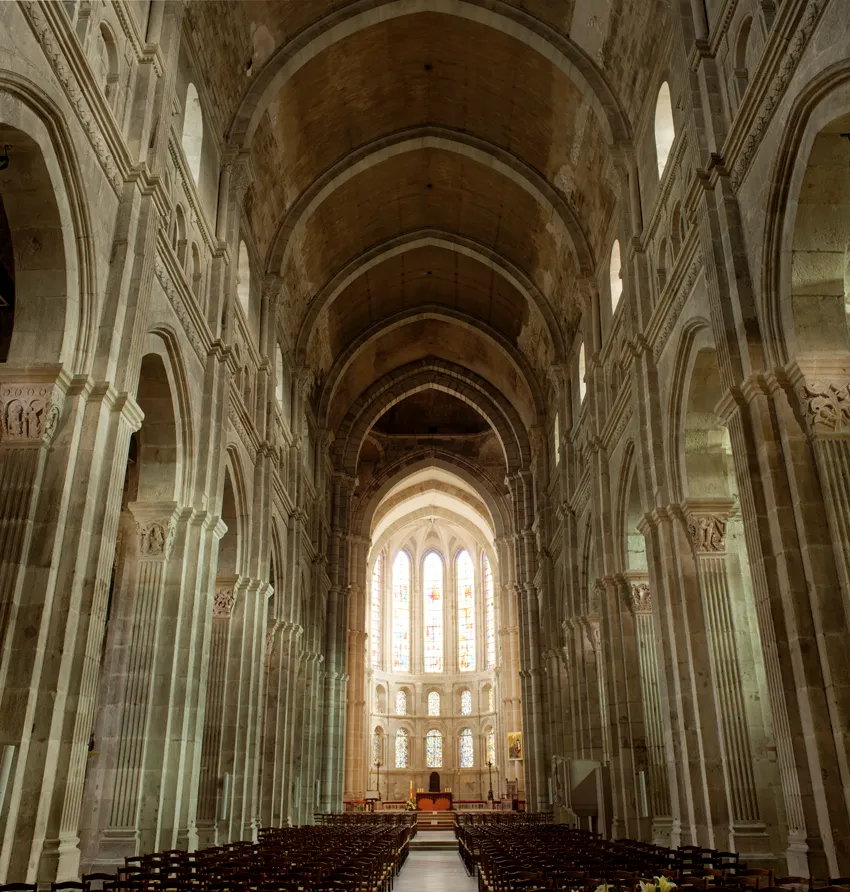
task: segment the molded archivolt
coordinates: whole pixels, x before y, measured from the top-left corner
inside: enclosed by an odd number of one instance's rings
[[[317,413],[320,427],[336,426],[347,409],[344,402],[348,394],[360,392],[373,384],[379,370],[376,366],[376,354],[380,353],[393,368],[400,364],[395,360],[397,339],[389,337],[394,333],[426,321],[434,321],[447,326],[456,326],[476,341],[483,340],[482,355],[489,357],[493,353],[512,370],[516,383],[512,386],[501,386],[502,391],[522,417],[525,424],[529,427],[545,414],[543,400],[537,380],[524,354],[493,327],[461,311],[442,306],[419,305],[381,319],[355,339],[338,356],[323,385]],[[440,345],[428,341],[423,349],[437,350]],[[469,370],[477,371],[474,361]],[[437,353],[441,358],[450,359],[447,355]],[[372,376],[365,378],[365,387],[362,380],[368,374]]]
[[[527,467],[531,456],[530,445],[525,428],[516,412],[499,392],[486,381],[453,364],[436,361],[426,361],[405,366],[375,384],[354,403],[339,430],[334,445],[335,465],[354,476],[362,442],[376,420],[393,405],[416,391],[430,387],[442,390],[453,395],[474,407],[493,428],[500,440],[509,471]]]
[[[356,280],[391,257],[413,251],[423,247],[437,247],[473,258],[494,273],[501,276],[540,312],[557,362],[563,361],[566,350],[560,326],[550,302],[528,276],[518,267],[498,252],[480,242],[441,230],[421,229],[390,238],[385,242],[370,249],[348,263],[318,290],[308,307],[297,336],[296,351],[298,356],[305,357],[319,317]]]
[[[506,536],[511,529],[511,513],[506,492],[484,473],[478,465],[454,453],[428,447],[423,447],[408,453],[402,458],[384,467],[363,492],[358,492],[357,500],[353,507],[351,529],[357,531],[365,539],[371,538],[373,521],[378,508],[389,492],[413,475],[432,470],[447,472],[475,491],[487,507],[493,529],[497,537]]]
[[[86,372],[92,364],[97,320],[95,298],[95,271],[92,249],[95,243],[73,140],[65,127],[65,116],[42,91],[8,71],[0,73],[0,95],[4,98],[0,123],[0,145],[9,143],[19,175],[5,178],[0,186],[13,243],[32,243],[33,250],[16,249],[16,295],[15,326],[7,361],[14,364],[63,363],[77,373]]]

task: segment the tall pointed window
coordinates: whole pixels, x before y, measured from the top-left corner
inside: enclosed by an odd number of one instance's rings
[[[426,768],[442,768],[443,764],[443,738],[441,732],[436,729],[430,729],[426,735]]]
[[[474,671],[476,662],[475,645],[474,592],[474,567],[468,551],[462,550],[458,556],[456,562],[457,598],[458,663],[460,671]]]
[[[554,461],[556,468],[559,464],[560,460],[560,428],[559,413],[556,412],[555,415],[553,429],[553,441]]]
[[[380,726],[375,729],[373,736],[372,757],[373,765],[379,761],[384,762],[383,757],[383,731]]]
[[[371,656],[371,664],[374,669],[380,669],[382,664],[382,649],[381,645],[382,623],[383,588],[384,552],[378,554],[374,565],[371,584],[371,632],[370,636]]]
[[[460,768],[472,768],[474,765],[474,747],[473,734],[471,728],[464,728],[460,733],[459,741],[460,743]]]
[[[407,693],[403,689],[396,692],[396,715],[407,715]]]
[[[193,83],[189,83],[187,87],[181,143],[191,175],[197,185],[200,171],[203,139],[203,116],[197,90]]]
[[[495,693],[494,688],[490,687],[488,690],[488,712],[495,712]]]
[[[461,715],[468,716],[472,714],[472,698],[470,690],[464,690],[461,694]]]
[[[431,552],[425,558],[423,569],[424,609],[424,671],[429,672],[443,672],[443,561],[437,553]]]
[[[615,240],[612,247],[609,270],[610,280],[610,292],[612,313],[616,310],[623,290],[621,254],[619,240]]]
[[[494,587],[492,571],[488,556],[484,553],[482,557],[482,572],[484,595],[485,649],[486,647],[486,667],[493,670],[496,665],[495,609],[495,602]]]
[[[407,730],[403,728],[399,728],[396,733],[395,742],[395,768],[407,768],[409,760],[408,747],[408,734]]]
[[[393,563],[392,591],[392,671],[410,671],[410,559],[406,552],[400,550]]]
[[[489,730],[486,736],[486,751],[487,761],[490,763],[495,764],[495,731]]]
[[[659,177],[663,175],[675,137],[675,131],[671,98],[669,84],[665,81],[660,87],[657,99],[655,118],[655,140]]]
[[[428,716],[439,716],[440,714],[441,702],[440,693],[433,691],[428,694]]]
[[[585,347],[583,343],[579,347],[578,362],[578,383],[580,403],[583,403],[586,395],[586,370]]]

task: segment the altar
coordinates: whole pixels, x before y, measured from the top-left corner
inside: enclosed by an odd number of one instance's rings
[[[416,792],[416,801],[417,809],[421,811],[448,811],[453,810],[453,793],[449,791],[447,792]]]

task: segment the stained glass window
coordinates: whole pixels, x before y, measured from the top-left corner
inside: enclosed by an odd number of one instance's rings
[[[427,732],[426,739],[426,768],[442,768],[443,762],[443,737],[439,730],[433,729]]]
[[[392,671],[409,671],[410,667],[410,559],[406,552],[400,550],[393,563],[392,594]]]
[[[371,664],[373,668],[380,669],[382,662],[381,636],[382,630],[382,595],[384,564],[384,553],[380,552],[375,562],[372,575],[371,602]]]
[[[482,563],[484,594],[484,606],[486,661],[488,670],[495,668],[496,662],[495,615],[495,606],[494,587],[492,571],[488,557],[485,553],[482,557]]]
[[[487,733],[486,740],[486,745],[487,761],[491,763],[495,764],[495,732],[491,730]]]
[[[468,728],[464,728],[460,733],[460,768],[472,768],[474,763],[474,750],[472,729]]]
[[[461,694],[461,714],[465,716],[471,715],[472,711],[472,701],[471,692],[468,690],[464,690]]]
[[[428,696],[428,716],[439,716],[440,714],[441,701],[440,694],[435,691],[431,691]]]
[[[372,758],[373,765],[379,761],[383,762],[382,753],[382,737],[383,735],[382,730],[379,728],[375,730],[373,735]]]
[[[396,692],[396,715],[407,715],[407,693],[403,689]]]
[[[408,733],[404,728],[399,728],[396,733],[395,750],[395,768],[407,768],[409,759],[408,752]]]
[[[491,713],[495,711],[495,693],[494,688],[490,687],[488,691],[488,709]]]
[[[431,552],[425,558],[423,569],[424,609],[424,671],[429,672],[443,672],[443,562],[438,554]]]
[[[474,608],[474,570],[473,563],[468,552],[464,550],[457,556],[456,567],[458,605],[457,610],[458,646],[458,659],[460,671],[475,671],[475,631]]]

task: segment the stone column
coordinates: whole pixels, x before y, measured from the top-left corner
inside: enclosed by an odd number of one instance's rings
[[[723,751],[723,771],[728,812],[730,817],[729,838],[715,841],[741,853],[765,854],[769,853],[769,842],[764,824],[761,819],[753,765],[752,744],[748,725],[726,562],[726,525],[736,505],[731,499],[687,500],[683,507],[696,559],[706,632],[708,637],[712,678]],[[713,790],[713,797],[722,797],[723,791]]]
[[[199,783],[197,826],[200,846],[204,848],[218,843],[217,822],[221,815],[220,798],[222,794],[223,779],[219,772],[221,755],[224,700],[228,656],[230,619],[235,601],[235,594],[238,577],[217,577],[214,595],[212,613],[212,629],[209,653],[206,698]]]
[[[652,613],[652,598],[647,575],[632,571],[625,574],[626,582],[625,601],[634,621],[647,753],[648,795],[652,819],[652,841],[658,845],[670,845],[671,831],[671,815],[658,670],[658,657],[656,648],[655,629]]]
[[[121,588],[115,595],[119,612],[111,656],[113,686],[105,698],[110,707],[102,732],[101,745],[106,752],[103,776],[112,780],[103,792],[103,811],[107,826],[102,829],[96,862],[105,866],[123,863],[124,857],[155,849],[158,802],[163,783],[170,781],[162,776],[161,751],[158,746],[163,734],[161,691],[157,690],[156,678],[170,677],[170,662],[173,657],[169,634],[163,624],[167,611],[166,602],[180,593],[168,565],[177,533],[178,507],[175,502],[131,503],[128,508],[135,522],[134,537]]]

